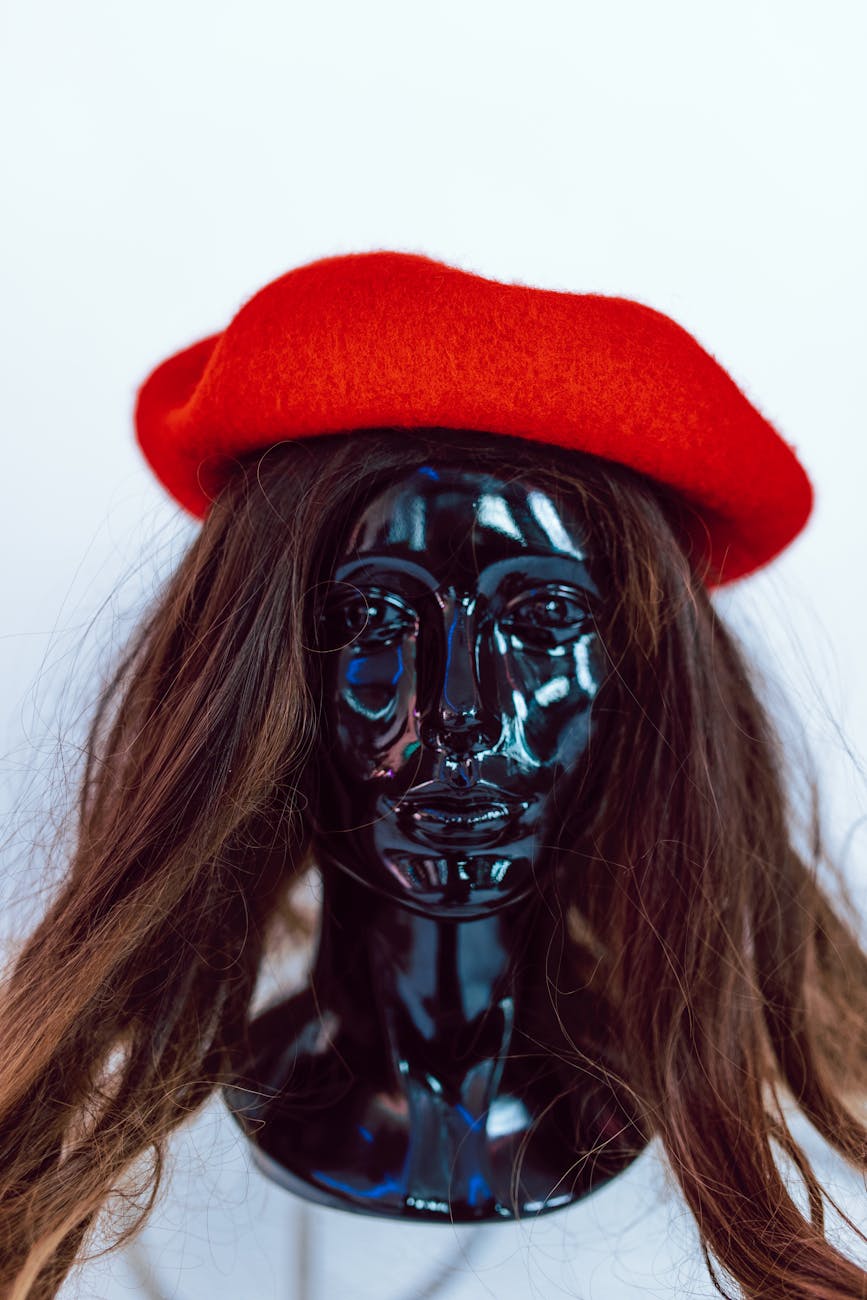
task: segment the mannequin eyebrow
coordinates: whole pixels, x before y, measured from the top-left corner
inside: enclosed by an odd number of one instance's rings
[[[376,569],[376,578],[384,571],[412,579],[432,590],[437,588],[440,584],[429,570],[415,562],[398,556],[374,552],[359,555],[338,565],[334,573],[334,580],[346,581],[352,578],[361,578],[366,569]]]
[[[600,597],[599,588],[587,570],[582,559],[575,555],[556,553],[535,554],[531,553],[521,556],[524,573],[516,573],[508,561],[494,561],[481,570],[479,577],[481,588],[490,594],[497,588],[521,587],[528,579],[533,583],[547,583],[568,585],[595,597]]]
[[[476,582],[481,589],[491,593],[504,582],[513,583],[519,579],[512,566],[516,559],[526,568],[525,576],[534,582],[564,582],[598,597],[599,591],[579,555],[557,552],[535,553],[522,550],[510,559],[497,559],[476,570]],[[430,591],[435,591],[443,585],[442,580],[417,562],[398,556],[371,551],[338,565],[333,576],[333,581],[367,581],[380,586],[383,575],[393,575],[398,579],[408,580]]]

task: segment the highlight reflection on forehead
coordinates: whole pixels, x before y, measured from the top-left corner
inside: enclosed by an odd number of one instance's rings
[[[585,558],[583,549],[577,547],[568,534],[553,504],[548,496],[538,490],[530,490],[527,497],[530,509],[537,522],[547,537],[553,549],[572,555],[581,561]]]
[[[585,558],[582,531],[572,512],[565,513],[544,490],[518,481],[504,482],[489,474],[446,467],[440,470],[425,465],[403,480],[376,493],[362,509],[347,549],[356,554],[390,549],[419,556],[447,543],[453,554],[464,544],[478,560],[478,551],[508,542],[520,552],[530,550],[564,555],[582,562]]]
[[[428,539],[426,527],[427,515],[427,501],[422,495],[413,495],[408,498],[398,496],[393,507],[393,512],[386,536],[388,542],[394,544],[404,543],[411,551],[420,552],[426,549]]]
[[[526,545],[526,540],[514,518],[508,504],[502,496],[491,493],[482,493],[479,500],[476,516],[478,524],[515,539]]]

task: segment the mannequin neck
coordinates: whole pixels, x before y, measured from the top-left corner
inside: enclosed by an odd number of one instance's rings
[[[325,871],[326,887],[319,955],[312,982],[324,1000],[340,999],[344,1019],[350,1020],[364,998],[377,1006],[393,1077],[399,1087],[408,1076],[431,1080],[457,1103],[468,1071],[501,1058],[509,1044],[518,979],[518,962],[535,909],[523,900],[477,918],[457,920],[414,912],[401,903],[367,889],[334,865]],[[346,943],[350,927],[356,940]]]

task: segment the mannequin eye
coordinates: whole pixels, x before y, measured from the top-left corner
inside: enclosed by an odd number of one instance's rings
[[[577,592],[566,589],[548,587],[527,592],[510,602],[500,620],[500,627],[522,639],[544,643],[559,642],[578,637],[585,631],[590,618],[587,600]]]
[[[375,592],[364,593],[360,591],[334,605],[326,614],[325,621],[328,642],[331,648],[338,649],[348,645],[387,645],[399,640],[417,629],[416,615],[396,598]]]

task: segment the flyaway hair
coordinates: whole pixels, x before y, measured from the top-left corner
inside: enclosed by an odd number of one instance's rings
[[[81,782],[75,847],[61,889],[7,971],[0,1011],[0,1294],[13,1300],[47,1300],[55,1294],[107,1206],[133,1206],[120,1241],[136,1229],[156,1195],[168,1139],[244,1062],[247,1015],[263,956],[279,931],[287,889],[316,856],[310,830],[320,709],[316,614],[342,532],[352,514],[385,479],[424,463],[454,463],[527,479],[579,510],[599,545],[615,597],[599,614],[610,671],[594,705],[606,718],[562,832],[556,864],[542,889],[548,902],[546,1041],[561,1057],[564,1087],[595,1070],[629,1096],[645,1133],[656,1135],[696,1222],[710,1268],[723,1294],[766,1300],[836,1300],[867,1296],[867,1274],[825,1238],[825,1193],[786,1124],[781,1101],[791,1097],[827,1141],[856,1168],[867,1172],[867,1133],[857,1111],[867,1096],[867,961],[851,921],[818,878],[823,856],[818,832],[806,854],[788,802],[781,748],[740,652],[709,598],[684,507],[631,470],[572,452],[481,433],[370,431],[281,444],[240,464],[120,661],[96,711]],[[573,1007],[573,990],[590,986],[606,1009],[604,1053],[598,1057]],[[777,1166],[780,1154],[794,1163],[806,1188],[810,1214],[802,1213]],[[581,1153],[564,1150],[564,1170]]]

